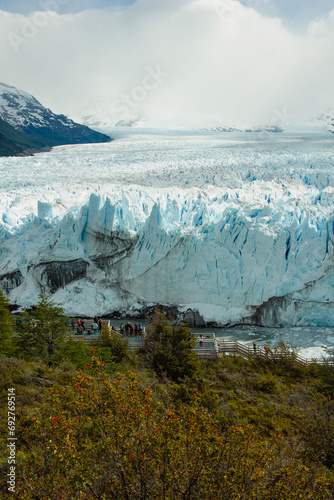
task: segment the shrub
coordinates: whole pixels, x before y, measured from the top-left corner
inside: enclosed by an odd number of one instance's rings
[[[62,308],[45,295],[40,295],[39,301],[35,309],[30,311],[25,310],[20,314],[16,342],[16,352],[19,357],[30,360],[40,360],[51,366],[57,363],[61,358],[61,354],[64,350],[66,339],[69,332],[68,319],[64,314]]]
[[[21,446],[25,446],[24,463],[18,467],[17,497],[23,500],[34,498],[61,498],[65,500],[140,498],[150,500],[165,498],[185,499],[266,498],[291,500],[305,498],[330,499],[334,478],[319,465],[303,464],[299,457],[300,447],[295,440],[289,440],[276,430],[268,440],[260,437],[251,425],[230,427],[224,432],[220,431],[216,418],[200,405],[201,394],[196,393],[189,404],[165,407],[152,390],[144,387],[133,372],[110,381],[103,370],[102,364],[94,354],[88,369],[92,374],[77,373],[68,388],[54,386],[47,390],[45,401],[37,413],[24,422],[26,429],[18,428]]]
[[[0,289],[0,355],[7,355],[11,354],[13,341],[12,320],[10,313],[9,306],[9,302],[2,291]]]
[[[103,324],[102,327],[101,333],[98,339],[91,343],[96,349],[96,351],[99,355],[108,365],[112,365],[116,363],[120,363],[128,354],[128,341],[121,338],[118,332],[109,329],[107,325]]]
[[[145,359],[148,366],[153,369],[158,376],[162,378],[165,376],[174,380],[182,379],[186,377],[191,377],[200,370],[200,362],[193,349],[195,342],[192,337],[190,329],[185,325],[171,325],[163,312],[156,311],[155,315],[151,318],[144,341],[142,350]]]

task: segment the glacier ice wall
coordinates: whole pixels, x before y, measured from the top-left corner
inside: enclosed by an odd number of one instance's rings
[[[27,306],[36,302],[39,293],[47,292],[63,305],[68,314],[110,314],[118,311],[124,314],[142,314],[157,303],[177,308],[179,315],[191,321],[193,315],[208,324],[227,325],[241,323],[271,326],[290,325],[334,325],[334,271],[333,262],[334,218],[333,209],[334,189],[326,182],[302,200],[277,183],[246,204],[247,190],[221,188],[213,194],[201,190],[179,191],[167,190],[154,197],[150,191],[137,188],[117,188],[109,196],[92,193],[86,203],[64,210],[62,214],[54,215],[56,207],[44,201],[37,204],[37,213],[30,213],[19,225],[4,218],[0,230],[0,285],[13,303]],[[249,188],[261,193],[262,181],[254,179]]]
[[[333,298],[334,143],[332,134],[315,136],[311,134],[237,134],[173,132],[142,133],[121,129],[112,143],[59,147],[50,152],[27,158],[0,158],[0,286],[14,304],[26,306],[36,303],[39,293],[47,292],[71,314],[144,314],[158,304],[164,305],[190,322],[224,325],[243,323],[273,326],[289,325],[334,325]]]

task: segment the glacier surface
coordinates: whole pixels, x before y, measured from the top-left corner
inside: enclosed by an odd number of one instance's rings
[[[28,306],[37,302],[39,293],[47,292],[72,315],[112,314],[117,311],[122,314],[141,315],[159,303],[171,308],[181,317],[193,324],[221,325],[252,324],[267,326],[334,326],[334,277],[333,254],[334,228],[334,140],[332,134],[196,133],[118,129],[115,141],[106,144],[62,146],[31,158],[0,158],[0,285],[14,305]]]

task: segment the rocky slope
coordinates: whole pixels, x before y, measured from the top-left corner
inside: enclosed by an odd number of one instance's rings
[[[44,107],[36,98],[29,94],[12,86],[0,83],[0,119],[1,133],[10,141],[24,149],[38,149],[60,145],[69,144],[94,143],[107,142],[111,140],[109,136],[92,130],[89,127],[76,123],[63,115],[56,115],[49,109]],[[0,152],[6,154],[5,147]],[[12,129],[14,129],[19,133],[15,135]]]

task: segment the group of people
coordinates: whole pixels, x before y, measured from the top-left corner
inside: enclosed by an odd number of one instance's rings
[[[89,335],[94,334],[101,333],[103,320],[96,316],[88,321],[84,319],[79,318],[76,320],[72,318],[71,322],[72,330],[74,330],[76,335],[82,335],[86,334]],[[144,333],[144,329],[141,323],[135,323],[133,326],[131,322],[127,322],[124,326],[123,323],[120,324],[119,329],[112,327],[112,331],[118,331],[122,334],[129,335],[141,335]],[[89,327],[87,327],[87,323],[89,323]]]
[[[95,316],[92,320],[92,326],[87,328],[86,324],[86,320],[79,318],[77,320],[77,324],[75,324],[75,320],[73,318],[72,321],[72,330],[76,330],[76,334],[78,335],[82,335],[86,333],[88,335],[100,333],[102,329],[102,319]]]
[[[120,329],[121,334],[123,334],[125,332],[126,335],[141,335],[143,332],[143,327],[141,323],[135,323],[134,326],[129,322],[125,324],[125,327],[121,322]]]

